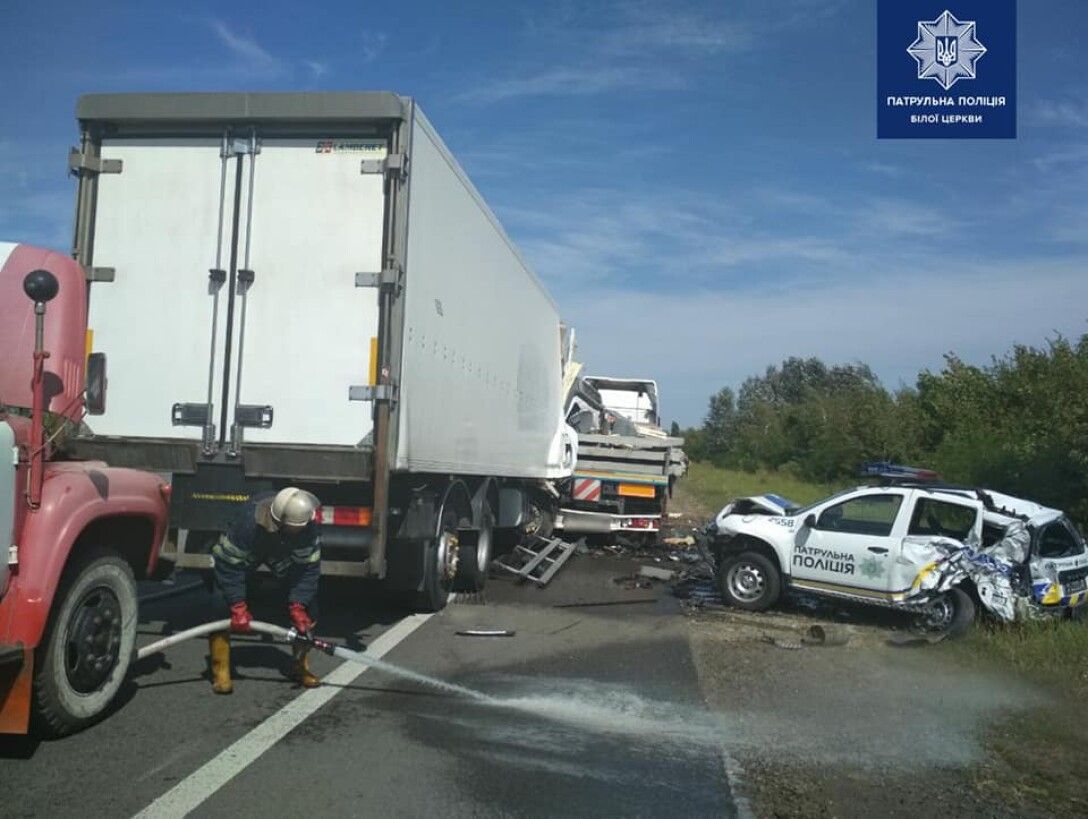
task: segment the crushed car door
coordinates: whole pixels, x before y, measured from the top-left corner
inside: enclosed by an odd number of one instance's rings
[[[937,539],[947,539],[977,548],[981,543],[983,508],[979,501],[965,497],[952,499],[947,496],[936,497],[924,491],[918,491],[912,501],[907,530],[892,565],[891,592],[906,592],[912,588],[920,573],[946,553],[941,549],[930,545]]]
[[[854,496],[817,510],[812,517],[813,525],[804,527],[797,535],[791,560],[791,572],[796,586],[872,596],[872,592],[888,593],[891,580],[891,566],[906,528],[905,491],[883,490]]]

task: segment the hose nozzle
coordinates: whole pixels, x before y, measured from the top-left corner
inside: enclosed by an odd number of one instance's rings
[[[287,629],[285,638],[287,642],[296,645],[303,645],[315,648],[330,656],[335,654],[336,646],[333,644],[315,637],[311,633],[298,631],[295,627]]]

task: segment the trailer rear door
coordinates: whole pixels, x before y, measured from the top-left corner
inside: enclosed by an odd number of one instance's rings
[[[371,336],[377,335],[378,307],[374,289],[355,288],[354,273],[380,270],[385,199],[381,174],[362,174],[360,160],[385,157],[386,141],[335,134],[287,139],[248,128],[216,138],[120,137],[102,140],[101,158],[122,160],[122,172],[100,176],[95,216],[94,265],[115,268],[114,281],[94,285],[89,310],[95,349],[109,354],[110,395],[106,414],[93,420],[96,435],[200,439],[200,426],[176,426],[177,411],[208,408],[216,446],[229,445],[233,427],[271,418],[270,426],[244,428],[245,440],[291,444],[357,445],[372,426],[369,404],[348,401],[348,386],[367,382]]]

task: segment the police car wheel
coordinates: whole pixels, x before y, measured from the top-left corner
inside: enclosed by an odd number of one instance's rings
[[[750,611],[763,611],[773,606],[780,596],[781,588],[781,580],[778,570],[770,559],[756,552],[746,552],[727,557],[723,562],[719,575],[722,597],[727,604]]]
[[[976,607],[970,596],[960,588],[953,588],[940,595],[924,608],[919,617],[919,627],[924,632],[943,635],[947,639],[953,639],[963,635],[971,628],[976,616]]]

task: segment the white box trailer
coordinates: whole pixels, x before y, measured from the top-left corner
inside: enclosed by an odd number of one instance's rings
[[[420,590],[435,603],[451,583],[473,588],[483,583],[494,527],[514,529],[533,514],[538,484],[571,473],[576,442],[563,417],[559,317],[554,303],[414,101],[386,92],[84,95],[77,105],[82,140],[69,159],[79,184],[74,254],[91,278],[89,316],[94,348],[110,361],[107,411],[73,445],[80,455],[173,474],[174,561],[185,566],[208,565],[207,545],[241,501],[262,490],[304,484],[323,501],[326,573],[377,576]]]

